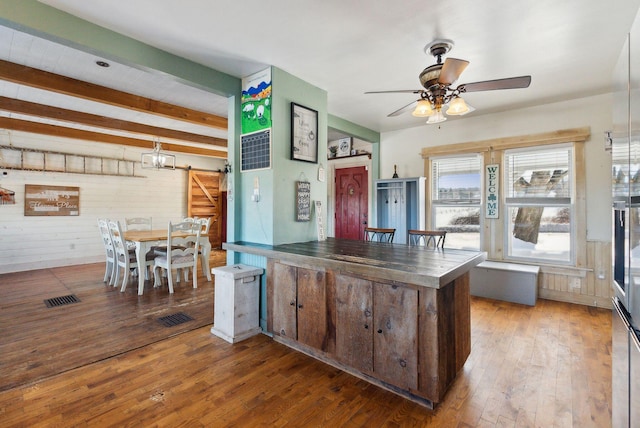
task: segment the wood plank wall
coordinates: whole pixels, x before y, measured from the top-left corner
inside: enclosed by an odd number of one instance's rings
[[[562,301],[599,307],[611,308],[611,242],[586,241],[587,265],[582,269],[541,266],[541,272],[538,279],[538,285],[539,297],[553,300]]]
[[[104,260],[104,252],[97,226],[97,217],[107,217],[124,222],[125,217],[143,216],[152,217],[154,228],[165,228],[168,221],[181,219],[187,216],[187,171],[180,169],[174,170],[136,170],[136,174],[147,178],[141,178],[16,170],[3,170],[0,160],[0,171],[6,171],[6,175],[0,174],[0,186],[15,191],[15,204],[0,206],[0,273],[16,272],[42,268],[99,262]],[[127,159],[137,161],[135,168],[140,168],[140,152],[151,151],[153,142],[149,142],[149,151],[128,147],[15,132],[0,131],[0,144],[39,149]],[[80,216],[34,216],[24,217],[25,184],[80,187]],[[210,158],[177,154],[177,165],[189,164],[201,168],[206,167],[217,170],[223,161]]]

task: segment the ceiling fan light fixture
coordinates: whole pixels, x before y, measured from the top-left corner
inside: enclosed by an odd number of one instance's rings
[[[469,112],[469,108],[464,100],[460,97],[456,97],[450,101],[449,106],[446,112],[447,115],[463,115]]]
[[[447,119],[444,115],[441,110],[438,109],[434,114],[427,119],[426,123],[429,124],[434,124],[443,122],[447,120]]]
[[[427,117],[432,116],[434,112],[429,101],[425,100],[419,100],[417,103],[416,107],[412,114],[415,117]]]

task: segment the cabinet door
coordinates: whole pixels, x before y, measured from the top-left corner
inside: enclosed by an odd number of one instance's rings
[[[327,342],[327,324],[325,274],[324,272],[301,268],[297,268],[297,340],[300,342],[317,349],[325,350]]]
[[[279,263],[274,263],[273,268],[273,312],[272,316],[273,324],[273,333],[293,339],[297,339],[296,318],[296,269],[297,268]]]
[[[377,378],[404,389],[417,390],[417,336],[418,314],[417,305],[418,301],[417,290],[401,286],[378,283],[373,283],[374,325],[376,331],[374,335],[374,372]]]
[[[373,372],[373,345],[372,282],[367,280],[337,274],[335,278],[336,286],[336,356],[339,361],[362,372],[369,373]]]

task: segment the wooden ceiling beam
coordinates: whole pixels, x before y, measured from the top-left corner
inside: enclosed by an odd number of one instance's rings
[[[223,147],[227,147],[227,140],[219,138],[142,124],[71,110],[0,96],[0,110],[1,110],[73,123],[77,123],[85,125],[107,129],[112,129],[148,135],[161,138],[167,138]]]
[[[0,128],[8,129],[45,135],[114,144],[143,148],[153,150],[153,142],[149,140],[143,140],[109,134],[83,130],[41,123],[3,117],[0,117]],[[162,143],[162,150],[197,155],[206,156],[223,159],[227,159],[227,152],[223,151],[166,143]]]
[[[166,117],[173,119],[225,130],[229,127],[227,118],[159,101],[63,76],[0,59],[0,79],[37,88],[123,108]]]

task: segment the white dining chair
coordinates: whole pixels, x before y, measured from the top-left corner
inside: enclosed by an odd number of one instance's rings
[[[201,230],[200,241],[200,245],[199,252],[201,264],[203,275],[207,277],[207,281],[210,282],[212,281],[211,272],[209,265],[209,258],[211,251],[211,244],[209,238],[209,231],[211,223],[211,217],[207,217],[205,218],[196,218],[195,223],[199,225]]]
[[[125,219],[125,231],[140,230],[152,230],[152,217],[130,217]],[[145,271],[145,279],[149,280],[149,271],[153,266],[153,260],[155,253],[155,247],[152,246],[145,256],[147,261],[146,265],[147,269]],[[135,243],[130,241],[126,241],[127,247],[131,250],[135,250]]]
[[[189,270],[192,270],[192,278],[193,288],[197,288],[197,266],[199,247],[200,243],[201,229],[197,227],[194,232],[193,222],[180,222],[173,225],[170,221],[168,225],[166,248],[169,249],[164,255],[156,255],[154,262],[154,287],[161,286],[161,277],[160,270],[165,268],[170,295],[174,292],[173,283],[173,270],[176,269],[176,282],[180,282],[180,272],[182,269],[186,282]]]
[[[123,276],[120,291],[124,293],[132,269],[136,268],[136,259],[135,252],[130,251],[125,242],[119,221],[108,220],[108,227],[114,248],[115,258],[114,275],[112,279],[112,283],[114,286],[118,286],[121,270]]]
[[[131,217],[129,218],[125,218],[125,231],[134,230],[152,230],[152,217]]]
[[[109,230],[108,224],[108,220],[103,218],[97,218],[98,226],[105,252],[106,262],[105,268],[105,272],[103,282],[107,282],[111,285],[111,280],[114,274],[115,260],[115,251],[112,240]]]

